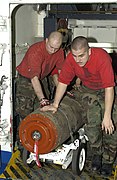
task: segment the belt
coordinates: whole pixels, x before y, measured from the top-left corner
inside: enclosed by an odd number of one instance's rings
[[[31,80],[30,79],[25,77],[18,73],[18,78],[27,80],[27,81],[31,83]]]

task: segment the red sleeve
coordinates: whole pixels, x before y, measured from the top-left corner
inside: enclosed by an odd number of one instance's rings
[[[54,69],[51,73],[52,76],[56,74],[60,74],[58,72],[58,70],[59,69],[55,68]]]
[[[114,74],[112,66],[112,62],[111,64],[112,61],[110,56],[108,55],[110,54],[104,53],[101,55],[102,59],[101,58],[100,63],[98,67],[98,68],[102,82],[103,89],[104,88],[110,87],[115,85],[114,80]]]
[[[66,59],[64,63],[61,71],[59,76],[58,81],[62,83],[67,84],[67,85],[70,84],[70,83],[74,77],[75,76],[75,72],[73,62],[72,56],[73,55],[69,54]]]
[[[43,56],[40,48],[36,49],[38,48],[34,46],[32,46],[29,50],[26,55],[27,56],[28,64],[28,69],[30,70],[29,73],[30,78],[34,78],[32,77],[37,76],[39,79],[40,77],[42,66],[42,64]]]
[[[59,53],[56,53],[56,57],[57,61],[56,64],[56,68],[59,70],[61,70],[64,62],[65,60],[64,56],[64,52],[62,48],[57,52]]]

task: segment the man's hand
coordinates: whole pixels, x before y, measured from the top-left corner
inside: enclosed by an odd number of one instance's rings
[[[108,119],[103,119],[102,124],[102,130],[105,130],[106,134],[110,134],[109,135],[113,133],[114,129],[114,126],[111,119],[106,120]]]
[[[53,104],[52,104],[48,106],[43,107],[39,110],[42,111],[44,112],[45,111],[52,111],[54,113],[57,111],[60,101],[62,98],[66,90],[67,86],[68,85],[59,82],[57,87],[55,96]]]
[[[111,117],[112,108],[114,97],[114,88],[112,87],[107,87],[109,88],[105,88],[105,108],[104,117],[102,123],[102,130],[105,130],[106,134],[110,134],[109,135],[113,133],[114,129],[114,127]]]
[[[52,105],[45,106],[41,108],[40,107],[40,111],[44,112],[47,111],[52,111],[52,113],[53,113],[57,112],[57,108],[51,104]]]

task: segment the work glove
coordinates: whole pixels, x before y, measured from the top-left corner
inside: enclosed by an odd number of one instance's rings
[[[68,91],[65,93],[70,97],[74,97],[74,94],[72,92]]]
[[[41,99],[40,100],[40,106],[41,108],[45,106],[50,105],[50,103],[48,99],[44,98],[43,98]]]

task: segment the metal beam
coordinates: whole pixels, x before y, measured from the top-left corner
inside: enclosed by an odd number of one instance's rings
[[[50,4],[57,3],[61,4],[59,3],[65,3],[63,4],[67,3],[65,4],[71,3],[71,0],[32,0],[34,1],[30,0],[9,0],[9,3],[26,4],[33,4],[37,3],[44,4],[49,3]],[[117,0],[101,0],[103,1],[97,0],[73,0],[72,3],[72,4],[75,3],[117,3]]]

